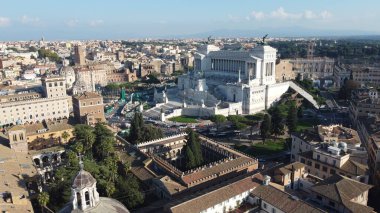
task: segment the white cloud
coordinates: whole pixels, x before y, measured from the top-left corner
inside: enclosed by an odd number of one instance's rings
[[[256,20],[260,20],[265,18],[265,14],[262,12],[252,11],[250,15],[245,18],[248,20],[250,20],[252,18]]]
[[[320,14],[321,18],[324,19],[328,19],[332,17],[332,14],[328,11],[324,10],[326,11],[322,11]]]
[[[70,27],[75,27],[79,24],[79,20],[75,19],[70,19],[72,20],[68,20],[66,23],[67,26]]]
[[[100,19],[101,20],[96,20],[90,21],[89,25],[92,27],[96,27],[101,25],[104,24],[104,21]]]
[[[241,18],[240,20],[240,17],[229,14],[228,15],[228,19],[235,22],[240,22]]]
[[[37,17],[30,17],[26,15],[23,15],[21,18],[21,23],[27,25],[31,25],[36,26],[41,24],[40,19]]]
[[[307,9],[304,13],[304,17],[307,19],[312,19],[316,18],[317,15],[312,11],[308,10]]]
[[[302,12],[296,13],[289,12],[284,9],[283,7],[279,7],[279,8],[275,10],[268,13],[265,13],[261,11],[253,11],[245,18],[248,20],[255,20],[270,19],[291,20],[295,20],[306,19],[311,20],[324,19],[328,19],[333,16],[330,12],[325,10],[319,13],[310,10],[306,10]]]
[[[277,9],[278,10],[273,11],[270,13],[270,17],[274,18],[283,19],[298,19],[302,17],[302,14],[292,13],[290,13],[286,12],[284,8],[281,7]]]
[[[11,25],[10,24],[10,19],[6,17],[0,17],[0,27],[3,27]]]

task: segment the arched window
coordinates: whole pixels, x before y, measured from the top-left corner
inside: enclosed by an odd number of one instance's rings
[[[81,195],[78,191],[76,194],[77,200],[77,204],[78,208],[81,208],[82,205],[81,200]]]
[[[86,205],[88,205],[89,207],[90,203],[90,196],[88,191],[86,191],[85,194],[85,199]]]

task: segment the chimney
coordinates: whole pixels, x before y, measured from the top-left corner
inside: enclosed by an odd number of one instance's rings
[[[268,186],[270,182],[271,178],[270,176],[266,175],[264,177],[263,184],[264,186]]]
[[[293,164],[292,163],[291,174],[291,178],[290,176],[291,180],[291,189],[294,189],[294,185],[295,173],[295,169]]]

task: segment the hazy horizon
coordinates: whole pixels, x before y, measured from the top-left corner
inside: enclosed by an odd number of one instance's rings
[[[180,38],[203,37],[213,33],[215,37],[238,37],[257,36],[269,33],[272,37],[319,36],[325,36],[380,35],[379,21],[380,15],[377,11],[380,5],[380,1],[370,0],[359,1],[351,0],[342,1],[336,0],[305,1],[301,0],[270,0],[266,1],[228,0],[211,0],[207,1],[195,0],[187,0],[177,1],[169,0],[155,1],[151,0],[137,1],[126,1],[120,2],[115,0],[103,1],[96,0],[92,1],[51,1],[47,0],[33,1],[20,0],[16,2],[12,1],[3,2],[0,14],[0,41],[19,40],[38,40],[43,36],[48,40],[122,39],[145,38]]]

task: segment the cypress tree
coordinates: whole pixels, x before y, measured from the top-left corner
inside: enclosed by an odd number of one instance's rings
[[[288,130],[289,134],[296,131],[298,119],[297,114],[297,108],[295,103],[293,101],[290,106],[288,111],[287,122]]]
[[[272,125],[271,123],[271,119],[269,114],[265,114],[264,118],[260,126],[260,133],[264,143],[266,139],[270,136],[271,132]]]
[[[185,151],[186,167],[187,169],[191,169],[197,166],[196,165],[196,164],[194,155],[189,146],[186,146]]]

